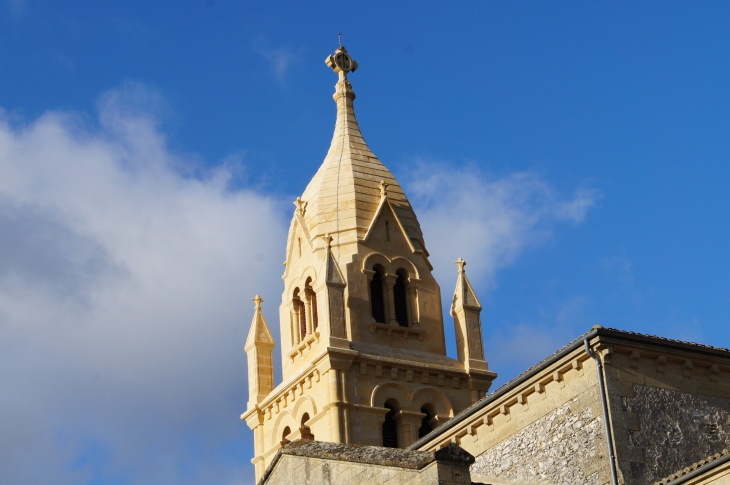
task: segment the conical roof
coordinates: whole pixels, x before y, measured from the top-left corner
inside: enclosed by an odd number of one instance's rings
[[[326,61],[338,73],[340,78],[333,97],[337,105],[337,117],[331,145],[324,161],[306,188],[301,198],[307,204],[304,217],[310,236],[313,240],[328,233],[333,237],[332,245],[348,243],[364,237],[381,203],[381,181],[386,184],[385,192],[390,203],[408,234],[418,249],[423,249],[423,237],[417,219],[402,189],[392,174],[369,149],[361,133],[355,116],[353,104],[355,96],[351,83],[347,79],[347,74],[358,66],[350,59],[343,46]],[[344,58],[353,68],[344,68],[337,63]]]
[[[253,348],[258,346],[263,347],[274,347],[275,343],[264,317],[261,307],[263,299],[257,294],[253,300],[255,303],[255,310],[253,318],[244,348],[246,352]]]

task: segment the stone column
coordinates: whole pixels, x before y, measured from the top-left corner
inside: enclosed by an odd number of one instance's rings
[[[312,294],[314,293],[310,288],[305,289],[306,309],[306,331],[307,335],[311,335],[313,332],[313,323],[312,300]]]
[[[367,282],[367,289],[369,298],[369,302],[371,302],[372,302],[371,288],[371,284],[374,274],[375,276],[375,271],[371,270],[363,270],[363,272],[366,276]],[[372,314],[372,304],[370,303],[369,304],[370,313],[371,317],[371,321],[374,321],[374,317]]]
[[[395,283],[397,279],[397,275],[393,274],[386,274],[383,278],[383,282],[386,292],[386,319],[388,323],[394,325],[399,325],[395,317],[395,309],[393,288]]]
[[[299,327],[299,316],[296,310],[296,305],[293,305],[293,309],[290,312],[290,319],[292,330],[292,341],[293,345],[297,345],[300,343],[301,339]]]
[[[407,288],[407,301],[408,321],[409,327],[417,327],[419,322],[418,321],[418,317],[416,313],[417,303],[417,289],[414,283],[409,281]]]
[[[411,412],[402,410],[395,414],[395,419],[398,425],[398,444],[400,448],[404,448],[414,443],[418,436],[418,430],[421,425],[421,421],[425,415],[419,412]]]
[[[331,406],[329,410],[330,420],[330,437],[329,441],[337,443],[341,442],[340,409],[339,403],[340,399],[339,390],[339,371],[331,367],[327,372],[327,376],[329,391],[329,401]]]
[[[293,308],[295,318],[296,336],[297,334],[296,340],[298,344],[302,339],[301,331],[301,309],[302,301],[297,297],[292,300]]]

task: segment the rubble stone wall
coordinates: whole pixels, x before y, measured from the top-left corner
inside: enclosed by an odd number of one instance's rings
[[[635,384],[633,388],[633,397],[622,396],[623,409],[629,419],[628,442],[631,483],[653,483],[691,464],[721,451],[730,445],[730,400],[715,397]]]
[[[487,477],[503,483],[552,484],[577,484],[598,485],[599,471],[594,471],[588,475],[586,463],[596,459],[597,451],[596,441],[602,434],[601,418],[594,414],[590,406],[581,406],[580,397],[576,397],[479,456],[471,468],[472,476]]]

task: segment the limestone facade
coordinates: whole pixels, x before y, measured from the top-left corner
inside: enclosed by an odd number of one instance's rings
[[[330,442],[404,447],[485,396],[496,374],[489,370],[483,351],[479,303],[465,273],[463,260],[458,262],[457,290],[451,310],[459,337],[459,359],[446,356],[440,286],[433,277],[428,251],[416,216],[400,184],[365,144],[355,117],[353,103],[356,96],[346,75],[358,68],[343,46],[326,62],[338,75],[334,98],[338,109],[333,139],[323,163],[297,201],[288,234],[282,300],[279,309],[283,382],[266,388],[271,370],[265,355],[272,350],[263,330],[257,330],[246,347],[249,357],[249,384],[251,398],[242,416],[254,433],[256,474],[259,478],[283,444],[304,436]],[[254,323],[259,328],[267,326],[258,301]]]

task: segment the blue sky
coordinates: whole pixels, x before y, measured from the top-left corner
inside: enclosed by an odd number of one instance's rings
[[[0,477],[4,483],[94,484],[253,483],[251,433],[238,419],[248,400],[243,345],[256,293],[261,293],[269,325],[276,329],[284,246],[293,201],[323,161],[334,128],[333,74],[322,62],[337,46],[337,31],[360,67],[352,76],[358,120],[369,146],[397,177],[417,210],[445,300],[453,290],[456,258],[463,256],[483,306],[486,359],[504,382],[595,324],[730,347],[730,263],[726,253],[729,239],[730,75],[727,2],[652,2],[392,3],[223,2],[57,2],[6,0],[0,7],[0,383]],[[451,319],[446,317],[447,337],[453,343]]]

